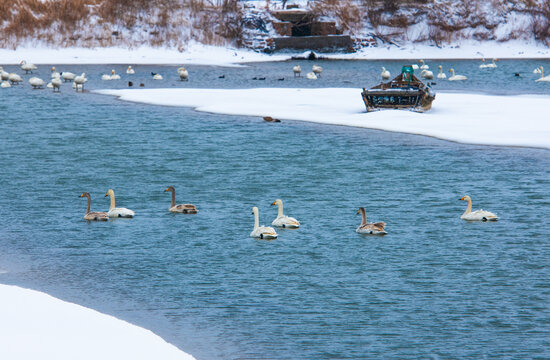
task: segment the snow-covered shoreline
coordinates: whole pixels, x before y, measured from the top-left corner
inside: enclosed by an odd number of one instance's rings
[[[254,116],[269,116],[281,119],[313,122],[317,123],[358,127],[428,136],[451,141],[470,144],[544,148],[550,150],[550,123],[544,116],[550,96],[541,95],[497,96],[474,94],[446,93],[438,93],[433,105],[433,109],[425,113],[406,111],[382,111],[366,113],[360,94],[362,89],[344,88],[302,89],[276,88],[260,88],[258,89],[143,89],[121,90],[98,90],[100,94],[117,96],[122,100],[159,105],[192,107],[199,111],[222,114]]]
[[[105,359],[106,360],[133,359],[194,360],[192,356],[178,349],[150,331],[118,319],[81,306],[63,301],[41,292],[8,285],[0,284],[0,359],[23,360],[39,359],[48,360],[70,360],[74,359],[87,360]]]
[[[189,46],[187,50],[181,52],[175,49],[144,47],[130,49],[122,48],[62,48],[58,49],[38,46],[20,47],[16,50],[6,49],[0,49],[0,65],[19,64],[22,59],[37,64],[168,64],[230,66],[253,62],[282,61],[290,60],[292,56],[301,56],[304,52],[278,52],[274,54],[257,53],[250,50],[225,47],[210,46],[194,43]],[[529,43],[517,41],[501,42],[490,41],[484,42],[468,41],[455,45],[446,45],[439,47],[422,44],[404,44],[400,47],[392,46],[369,47],[355,53],[320,54],[324,57],[331,59],[356,60],[442,59],[478,59],[483,58],[536,59],[550,59],[550,48],[537,43]]]

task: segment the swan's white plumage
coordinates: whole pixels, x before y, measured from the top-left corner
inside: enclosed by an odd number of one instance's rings
[[[438,67],[439,68],[439,72],[437,76],[438,79],[446,79],[447,77],[445,73],[443,72],[442,67],[440,64]]]
[[[5,71],[4,71],[3,67],[0,66],[0,80],[9,80],[9,73]]]
[[[0,85],[1,88],[6,88],[11,87],[10,83],[7,81],[2,81],[2,83]]]
[[[450,81],[456,81],[467,80],[467,77],[463,75],[457,75],[455,74],[455,70],[452,68],[448,71],[452,73],[452,76],[447,79]]]
[[[497,68],[497,66],[495,62],[496,60],[497,62],[497,59],[493,59],[492,62],[492,63],[486,65],[486,68]]]
[[[135,74],[135,70],[131,67],[133,66],[128,66],[127,70],[126,71],[127,74]]]
[[[306,78],[310,80],[316,80],[317,78],[316,74],[312,72],[310,72],[306,74]]]
[[[32,74],[32,71],[37,69],[37,66],[31,63],[28,63],[24,60],[20,62],[21,68],[23,70],[27,72],[25,73],[31,72]]]
[[[276,232],[272,227],[268,227],[263,225],[259,227],[259,211],[257,207],[253,207],[252,211],[254,215],[255,222],[253,231],[250,233],[250,237],[256,238],[267,239],[273,239],[277,238],[278,234]]]
[[[34,88],[39,88],[43,87],[45,83],[44,80],[41,79],[37,77],[31,77],[29,80],[29,84]]]
[[[540,66],[539,68],[541,76],[539,79],[535,80],[535,82],[550,82],[550,75],[546,76],[544,76],[544,70],[543,66]]]
[[[23,82],[23,80],[20,75],[19,75],[15,73],[10,73],[8,77],[9,81],[13,84],[17,84]]]
[[[158,74],[155,74],[153,77],[154,80],[163,80],[163,79],[162,75]]]
[[[111,80],[119,80],[121,79],[120,75],[116,74],[114,69],[113,68],[111,75]]]
[[[468,205],[466,211],[462,214],[460,218],[464,220],[473,221],[497,221],[498,217],[497,215],[488,211],[481,210],[471,211],[472,207],[472,203],[471,199],[468,195],[464,195],[460,200],[467,201]]]
[[[131,210],[126,208],[116,208],[115,205],[115,197],[113,189],[109,189],[105,196],[109,196],[110,198],[110,206],[109,210],[106,214],[111,218],[116,218],[120,217],[127,218],[131,218],[135,215],[134,211]]]
[[[299,65],[295,65],[293,68],[293,72],[295,77],[297,76],[301,76],[301,66]]]
[[[421,73],[421,77],[425,79],[433,79],[433,72],[429,70],[425,70],[424,68]]]
[[[177,69],[178,74],[180,78],[180,80],[184,81],[188,80],[188,76],[189,76],[187,69],[185,67],[181,67]]]
[[[63,72],[62,71],[61,76],[64,81],[74,81],[74,80],[76,76],[74,73],[70,72]]]
[[[382,79],[387,80],[389,79],[391,75],[389,71],[384,67],[382,67],[382,70],[381,75]]]
[[[300,224],[300,222],[294,218],[284,215],[283,210],[283,205],[282,200],[278,199],[272,203],[272,205],[277,205],[278,207],[278,214],[277,219],[273,220],[272,225],[277,227],[290,228],[299,228]]]

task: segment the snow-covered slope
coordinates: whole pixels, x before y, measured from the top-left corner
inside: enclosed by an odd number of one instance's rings
[[[0,359],[13,360],[75,360],[118,360],[122,359],[145,360],[155,359],[172,360],[194,360],[192,356],[178,349],[150,331],[87,308],[62,301],[41,292],[0,284]]]

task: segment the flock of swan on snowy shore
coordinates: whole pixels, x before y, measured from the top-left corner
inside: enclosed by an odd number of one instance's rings
[[[78,76],[70,72],[57,72],[56,67],[51,67],[51,81],[45,86],[59,92],[62,82],[72,82],[72,87],[77,91],[82,91],[85,83],[88,81],[85,72]],[[18,73],[8,73],[0,66],[0,72],[1,88],[6,88],[23,82],[23,78]],[[420,65],[412,64],[413,70],[421,70],[420,77],[427,80],[434,80],[434,74],[424,60],[419,60]],[[439,71],[436,77],[439,79],[446,79],[450,81],[463,81],[469,79],[464,75],[456,74],[453,68],[450,69],[451,76],[447,77],[441,65],[438,66]],[[306,78],[310,80],[314,80],[318,79],[323,71],[321,66],[314,64],[311,72],[306,73]],[[550,82],[550,75],[544,77],[544,70],[542,65],[533,70],[533,74],[540,74],[540,77],[534,81],[538,82]],[[46,83],[43,79],[36,77],[31,77],[28,82],[33,88],[38,89],[43,88]],[[22,70],[27,74],[38,68],[35,64],[27,63],[24,59],[20,64]],[[103,74],[100,78],[105,81],[116,80],[122,79],[113,69],[110,74]],[[180,67],[176,70],[181,81],[187,81],[189,78],[188,70],[184,67]],[[482,59],[482,64],[478,65],[480,69],[493,69],[497,68],[496,59],[489,63]],[[383,66],[381,74],[382,80],[389,80],[391,76],[390,72]],[[302,69],[300,65],[295,65],[293,68],[294,77],[301,77]],[[154,80],[163,80],[163,75],[152,72],[151,75]],[[131,75],[136,74],[132,66],[127,67],[126,74]],[[133,86],[132,81],[127,84]],[[145,86],[142,82],[139,86]],[[519,72],[514,75],[520,76]]]
[[[51,67],[51,80],[48,84],[42,79],[34,76],[29,79],[29,84],[35,89],[40,89],[44,87],[50,88],[54,91],[60,91],[61,85],[64,82],[72,82],[72,87],[77,91],[82,91],[85,84],[88,80],[85,73],[78,75],[71,72],[58,72],[55,67]],[[1,82],[0,87],[5,88],[11,87],[11,85],[17,85],[23,82],[23,78],[18,73],[7,73],[0,65],[0,78]],[[27,63],[24,59],[20,64],[22,70],[27,74],[37,70],[36,64]],[[113,69],[110,74],[103,74],[101,79],[106,81],[111,80],[120,80],[121,78]],[[183,66],[177,69],[181,81],[188,81],[188,72]],[[161,80],[163,79],[162,75],[155,73],[151,73],[153,80]],[[135,74],[135,70],[130,65],[125,72],[129,75]],[[130,87],[133,82],[129,82]],[[142,83],[140,86],[144,86]]]
[[[110,197],[110,206],[108,212],[90,212],[91,200],[91,195],[87,192],[83,192],[80,197],[87,197],[87,206],[84,219],[88,221],[106,221],[112,218],[133,218],[135,214],[131,209],[116,207],[115,202],[115,195],[113,190],[109,189],[104,197]],[[360,207],[357,212],[362,218],[361,225],[356,229],[356,233],[368,235],[383,235],[387,234],[385,229],[386,223],[384,222],[368,223],[365,208]],[[459,199],[468,202],[467,208],[460,218],[469,221],[497,221],[498,217],[496,214],[482,210],[471,211],[472,207],[472,202],[470,197],[466,195]],[[259,225],[259,208],[255,206],[251,209],[254,216],[254,227],[249,237],[264,239],[276,239],[278,235],[275,229],[269,226]],[[283,214],[283,203],[281,199],[276,199],[271,205],[278,205],[278,216],[273,220],[271,225],[280,228],[291,228],[296,229],[300,227],[300,222],[296,219]],[[194,204],[176,204],[175,193],[175,188],[171,185],[164,192],[171,192],[171,203],[169,209],[171,213],[192,214],[197,214],[198,210]]]

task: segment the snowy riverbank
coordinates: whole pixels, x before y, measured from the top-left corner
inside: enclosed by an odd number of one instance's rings
[[[118,96],[122,100],[160,105],[192,107],[199,111],[224,114],[256,116],[270,116],[281,119],[306,121],[327,124],[351,126],[430,136],[463,143],[493,145],[534,147],[550,149],[550,122],[544,117],[550,96],[533,95],[513,96],[494,96],[474,94],[438,93],[431,111],[424,113],[394,110],[366,113],[360,94],[361,89],[339,88],[305,89],[262,88],[258,89],[149,89],[123,90],[99,90],[101,94]]]
[[[133,359],[194,360],[192,356],[178,349],[150,331],[87,308],[74,304],[65,302],[38,291],[0,284],[0,359],[21,360],[41,359],[46,360],[62,360]]]
[[[230,66],[243,63],[269,61],[281,61],[290,60],[292,56],[299,56],[310,53],[306,52],[263,54],[244,49],[210,46],[194,43],[182,52],[175,49],[143,47],[133,49],[117,48],[62,48],[58,49],[38,46],[22,46],[15,50],[5,49],[0,49],[0,65],[11,64],[19,64],[22,59],[36,64],[184,64]],[[365,60],[390,59],[465,59],[502,58],[525,59],[529,58],[550,59],[550,49],[540,44],[516,41],[502,42],[489,41],[481,43],[473,41],[439,47],[421,44],[404,44],[400,46],[385,46],[365,48],[356,53],[320,54],[330,59]]]

